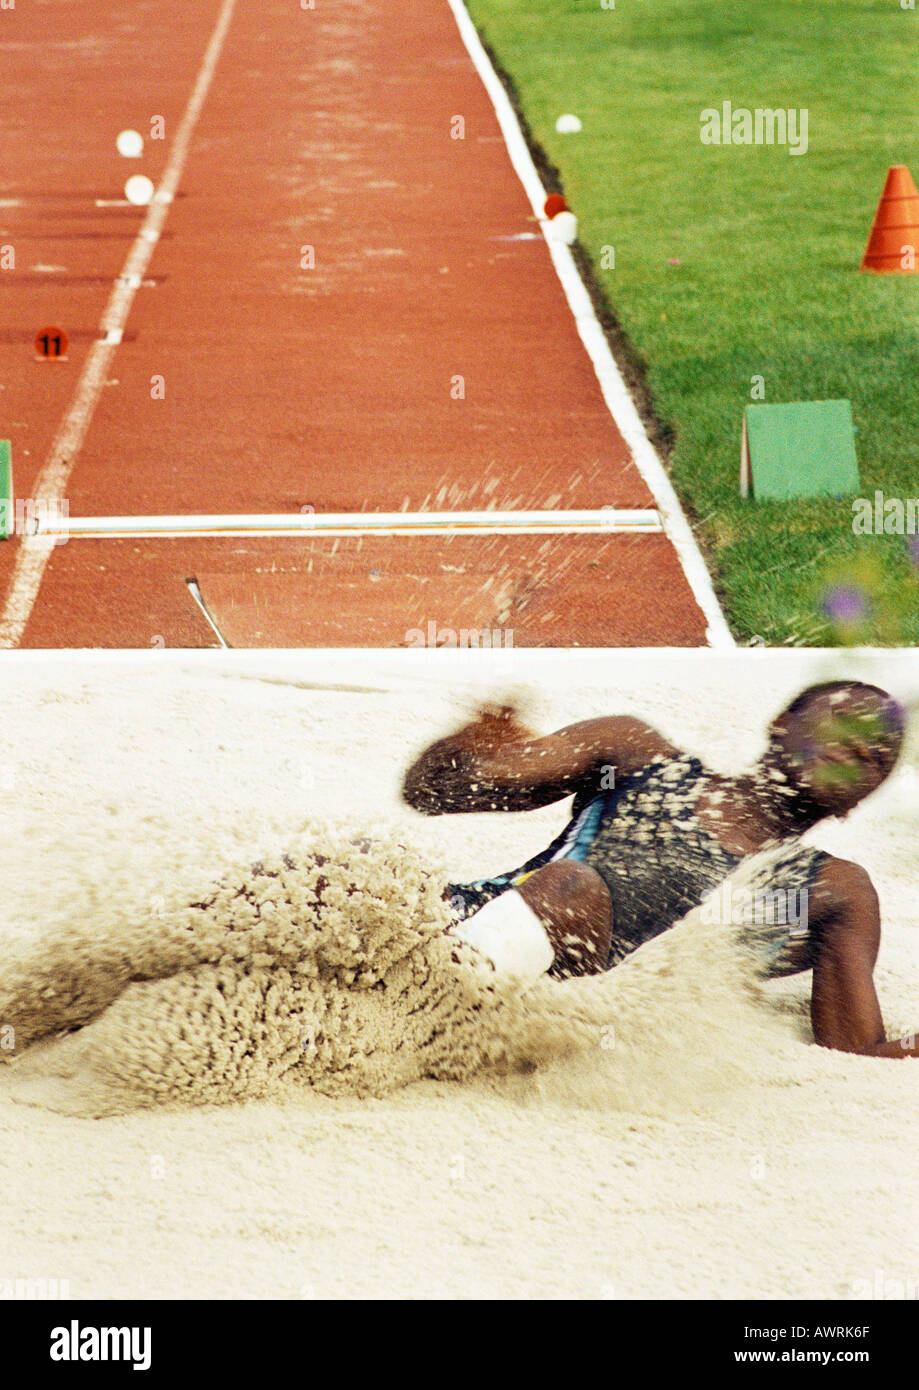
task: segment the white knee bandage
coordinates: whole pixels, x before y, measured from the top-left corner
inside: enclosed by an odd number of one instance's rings
[[[530,981],[545,973],[554,962],[554,951],[546,930],[533,910],[516,890],[508,889],[481,908],[471,917],[452,928],[452,934],[473,945],[492,962],[498,974],[523,981]]]

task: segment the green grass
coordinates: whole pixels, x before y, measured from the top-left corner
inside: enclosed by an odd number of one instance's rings
[[[919,10],[902,10],[897,0],[621,0],[608,10],[597,0],[469,0],[473,20],[514,85],[534,139],[558,170],[598,284],[643,371],[655,414],[671,444],[668,467],[698,534],[736,638],[784,645],[839,641],[919,644],[919,575],[904,537],[853,536],[850,499],[764,504],[741,501],[738,490],[740,424],[754,375],[764,376],[766,402],[849,397],[853,405],[863,495],[919,496],[919,275],[863,275],[857,270],[888,166],[904,162],[919,179]],[[808,151],[793,157],[785,146],[704,146],[700,140],[700,112],[730,99],[734,107],[806,108],[809,113]],[[825,587],[838,582],[862,587],[868,616],[846,630],[827,624],[820,606]],[[568,110],[581,116],[583,131],[566,137],[555,132],[556,116]],[[614,247],[615,268],[603,269],[603,247]]]

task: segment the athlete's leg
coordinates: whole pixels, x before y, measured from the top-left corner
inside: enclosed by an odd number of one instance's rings
[[[555,960],[550,973],[559,978],[600,973],[608,967],[612,923],[612,907],[608,888],[596,870],[572,860],[563,859],[551,862],[529,876],[516,890],[537,915],[546,930],[555,953]]]

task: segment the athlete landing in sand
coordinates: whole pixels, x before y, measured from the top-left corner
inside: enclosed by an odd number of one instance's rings
[[[888,777],[904,740],[904,712],[885,691],[859,682],[843,681],[811,686],[770,724],[768,749],[753,771],[733,777],[713,773],[635,717],[594,718],[540,738],[521,725],[511,707],[483,711],[474,722],[428,748],[406,774],[402,796],[422,814],[530,810],[574,796],[571,821],[547,849],[512,873],[447,889],[457,917],[456,933],[477,944],[496,964],[532,975],[547,970],[560,977],[603,972],[698,906],[749,856],[774,850],[751,881],[751,891],[805,906],[791,918],[761,912],[744,937],[756,950],[762,976],[773,977],[813,969],[811,1013],[815,1041],[828,1048],[881,1057],[919,1056],[916,1038],[887,1041],[872,977],[880,942],[879,898],[864,868],[801,844],[799,836],[826,816],[845,816]]]

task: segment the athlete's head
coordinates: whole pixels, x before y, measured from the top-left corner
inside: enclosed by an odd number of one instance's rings
[[[903,708],[884,690],[861,682],[848,680],[822,683],[805,689],[770,724],[770,747],[765,761],[772,770],[780,774],[794,794],[803,802],[809,803],[815,819],[822,815],[844,815],[885,780],[897,761],[904,735],[905,719]]]

